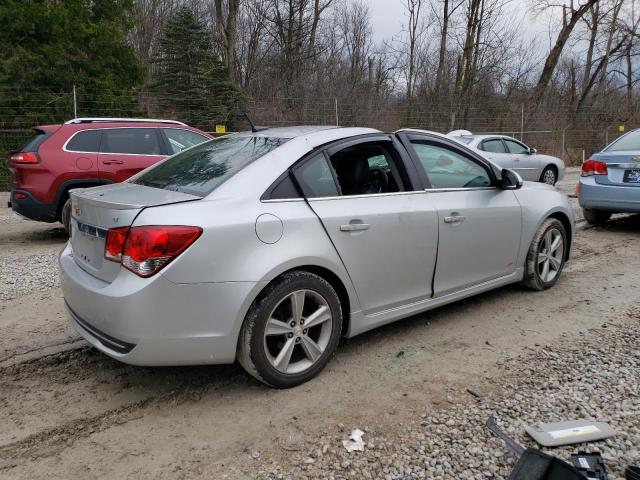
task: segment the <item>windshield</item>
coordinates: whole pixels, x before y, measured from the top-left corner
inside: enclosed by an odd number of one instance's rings
[[[604,151],[631,151],[640,150],[640,130],[635,130],[619,138],[607,147]]]
[[[271,137],[239,136],[233,135],[204,143],[175,155],[151,168],[132,180],[133,183],[151,187],[177,191],[203,197],[209,194],[218,186],[250,163],[285,143],[288,139]]]

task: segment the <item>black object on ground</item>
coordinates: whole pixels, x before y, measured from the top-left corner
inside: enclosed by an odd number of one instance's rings
[[[640,480],[640,467],[636,466],[628,466],[625,471],[625,479],[628,480]]]
[[[525,449],[502,431],[498,426],[494,418],[490,417],[486,423],[486,427],[493,433],[504,441],[509,449],[519,458],[513,470],[507,480],[589,480],[586,476],[568,463],[555,457],[549,455],[537,449],[529,448]]]
[[[579,452],[579,453],[571,455],[571,461],[575,468],[586,476],[590,480],[592,479],[597,480],[607,480],[608,476],[602,457],[599,453],[593,453]]]

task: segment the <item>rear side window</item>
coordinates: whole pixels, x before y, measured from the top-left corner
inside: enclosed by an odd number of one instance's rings
[[[296,172],[296,176],[302,187],[307,197],[311,198],[318,197],[327,197],[339,195],[335,181],[330,167],[324,155],[320,153],[304,163]]]
[[[288,139],[272,137],[240,136],[234,135],[203,143],[193,148],[177,154],[163,162],[157,164],[134,179],[133,183],[159,188],[178,191],[202,197],[207,195],[233,175],[252,162],[284,144]]]
[[[100,130],[87,130],[78,132],[69,140],[65,147],[65,150],[77,152],[98,152],[99,149],[101,132]]]
[[[161,155],[163,154],[157,131],[152,128],[118,128],[103,130],[102,139],[100,146],[100,153],[128,154],[149,155]]]
[[[186,149],[209,140],[207,137],[188,130],[165,128],[162,130],[168,141],[170,148],[170,153],[173,154],[178,153]]]
[[[36,152],[38,148],[51,134],[41,130],[35,129],[32,135],[25,143],[22,147],[16,150],[22,152]]]
[[[635,130],[624,135],[608,146],[604,151],[633,151],[640,150],[640,130]]]
[[[506,153],[506,151],[502,140],[498,139],[494,139],[490,140],[483,141],[481,150],[488,152],[495,153]]]

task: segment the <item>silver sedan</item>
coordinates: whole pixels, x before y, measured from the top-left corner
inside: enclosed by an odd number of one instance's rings
[[[524,180],[536,181],[554,185],[564,177],[565,165],[560,158],[538,153],[536,149],[528,146],[516,139],[508,136],[495,134],[483,135],[474,135],[464,129],[451,132],[447,135],[471,149],[475,150],[483,156],[496,163],[502,168],[514,169]]]
[[[274,387],[290,387],[311,379],[328,363],[342,337],[350,337],[391,322],[507,284],[519,282],[536,291],[555,285],[569,256],[575,221],[567,198],[548,185],[523,182],[516,173],[501,168],[445,136],[417,130],[403,130],[390,134],[363,128],[301,127],[269,129],[232,135],[195,146],[141,172],[124,183],[72,191],[72,238],[59,257],[64,296],[72,326],[95,347],[115,359],[137,365],[221,364],[238,360],[251,375]]]

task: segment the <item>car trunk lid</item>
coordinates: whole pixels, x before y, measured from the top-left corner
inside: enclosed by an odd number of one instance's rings
[[[620,152],[604,152],[591,156],[593,160],[606,163],[607,167],[607,175],[596,175],[595,177],[597,184],[612,185],[620,185],[632,187],[640,187],[640,151],[622,151]]]
[[[125,182],[86,189],[72,190],[70,195],[72,203],[71,212],[72,235],[71,240],[75,262],[88,273],[106,282],[113,281],[121,268],[120,264],[103,258],[107,232],[111,228],[131,226],[136,217],[144,208],[182,202],[199,200],[201,198],[186,193],[154,188]]]

